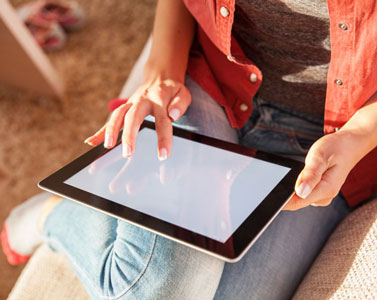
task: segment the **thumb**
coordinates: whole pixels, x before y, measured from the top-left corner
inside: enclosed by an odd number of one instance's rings
[[[173,98],[169,104],[167,109],[169,117],[174,121],[176,121],[184,114],[191,102],[191,97],[190,93],[186,87],[182,85],[175,97]]]
[[[298,177],[295,187],[295,191],[298,196],[303,199],[307,198],[313,190],[321,180],[323,174],[327,169],[327,161],[324,156],[316,151],[309,151],[309,152],[305,160],[305,166]]]

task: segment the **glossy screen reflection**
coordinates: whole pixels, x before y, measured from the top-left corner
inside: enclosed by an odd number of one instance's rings
[[[173,138],[173,150],[170,157],[166,161],[160,162],[157,157],[156,134],[154,130],[147,128],[143,128],[138,135],[135,153],[131,159],[126,159],[121,156],[121,145],[119,145],[67,180],[64,183],[173,224],[224,243],[290,170],[289,168],[206,145],[175,136]]]

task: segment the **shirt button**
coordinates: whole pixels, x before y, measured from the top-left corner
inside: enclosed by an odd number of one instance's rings
[[[342,80],[338,79],[334,79],[336,80],[334,81],[338,86],[342,86],[343,84]]]
[[[258,79],[256,74],[255,73],[251,73],[250,76],[250,81],[253,83],[257,82]]]
[[[246,112],[248,109],[249,108],[247,104],[243,103],[239,105],[239,107],[242,112]]]
[[[220,9],[220,12],[223,17],[228,17],[230,13],[229,14],[229,10],[225,7],[223,5]]]
[[[348,25],[345,23],[340,23],[339,26],[340,29],[344,31],[347,31],[348,29]]]

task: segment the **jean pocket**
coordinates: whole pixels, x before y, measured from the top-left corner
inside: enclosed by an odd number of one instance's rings
[[[309,139],[305,139],[304,137],[298,138],[294,131],[289,129],[274,128],[270,128],[264,125],[256,124],[257,125],[242,136],[241,143],[245,146],[272,153],[280,155],[289,156],[300,156],[304,157],[313,141]]]

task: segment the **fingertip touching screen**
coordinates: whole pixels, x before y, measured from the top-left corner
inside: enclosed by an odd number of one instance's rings
[[[169,159],[160,162],[157,157],[156,134],[153,129],[145,127],[139,132],[134,155],[130,158],[126,159],[121,156],[121,145],[117,146],[68,179],[64,183],[170,223],[223,243],[228,239],[283,178],[289,172],[290,168],[179,137],[173,136],[173,149]]]

